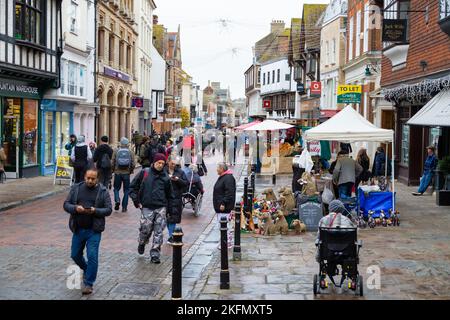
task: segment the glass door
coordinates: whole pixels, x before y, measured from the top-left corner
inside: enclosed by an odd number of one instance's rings
[[[20,109],[21,99],[4,99],[2,131],[2,140],[4,149],[7,157],[5,167],[7,178],[19,178],[19,161],[20,139]]]

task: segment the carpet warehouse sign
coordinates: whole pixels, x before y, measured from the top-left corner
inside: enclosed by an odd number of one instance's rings
[[[338,88],[338,95],[337,99],[338,99],[337,103],[361,103],[362,86],[360,85],[340,85]]]
[[[39,90],[39,88],[22,84],[18,84],[5,82],[0,82],[0,94],[2,95],[9,96],[7,95],[14,96],[25,96],[29,97],[38,98],[40,97]]]

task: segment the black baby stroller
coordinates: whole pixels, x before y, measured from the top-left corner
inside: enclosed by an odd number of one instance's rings
[[[203,195],[201,191],[197,186],[197,183],[193,183],[194,177],[194,171],[191,171],[191,174],[189,187],[187,192],[182,195],[182,198],[183,210],[187,204],[190,204],[194,212],[194,216],[197,217],[199,216],[202,202]]]
[[[363,296],[363,278],[359,273],[357,267],[359,263],[359,251],[362,246],[362,242],[357,240],[357,228],[319,228],[320,238],[315,241],[318,248],[319,262],[319,274],[314,275],[313,290],[315,295],[320,294],[322,290],[328,288],[327,275],[335,287],[341,288],[345,280],[348,279],[348,288],[356,293],[355,295]],[[333,277],[339,275],[339,271],[338,266],[341,266],[341,280],[338,286],[335,282]]]

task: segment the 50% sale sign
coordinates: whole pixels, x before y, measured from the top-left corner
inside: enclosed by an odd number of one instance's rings
[[[57,161],[54,178],[54,183],[55,185],[56,181],[60,181],[60,185],[62,181],[66,181],[70,183],[71,186],[72,182],[73,172],[73,167],[70,166],[70,157],[68,156],[57,156]]]

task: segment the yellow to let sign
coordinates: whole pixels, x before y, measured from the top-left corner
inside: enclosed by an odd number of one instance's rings
[[[361,94],[362,92],[362,86],[360,85],[339,85],[338,88],[338,95],[341,95],[351,93],[357,93]]]

